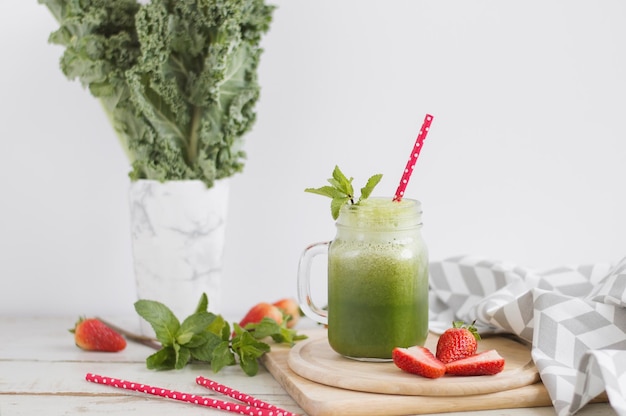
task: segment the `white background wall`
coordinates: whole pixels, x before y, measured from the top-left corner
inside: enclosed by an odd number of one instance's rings
[[[475,254],[535,268],[598,262],[615,262],[626,255],[626,42],[626,3],[619,0],[434,1],[274,0],[278,7],[270,33],[266,36],[259,78],[263,87],[255,130],[247,136],[248,161],[244,173],[233,178],[225,264],[225,313],[240,314],[256,302],[294,295],[298,257],[307,243],[333,238],[334,229],[326,198],[304,193],[303,188],[323,185],[336,163],[361,186],[372,173],[385,174],[374,195],[392,196],[425,112],[436,117],[406,195],[423,201],[425,234],[433,261],[457,254]],[[57,26],[47,9],[32,0],[3,0],[0,4],[0,315],[77,315],[133,313],[134,291],[127,196],[129,166],[99,105],[77,82],[67,81],[57,67],[62,48],[47,44],[47,37]]]

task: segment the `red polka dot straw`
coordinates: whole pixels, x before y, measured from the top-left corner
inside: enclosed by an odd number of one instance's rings
[[[265,404],[265,408],[252,405],[225,401],[209,397],[186,393],[168,389],[133,382],[125,380],[88,373],[85,377],[87,381],[99,384],[108,385],[117,388],[134,391],[198,405],[213,408],[243,415],[258,416],[297,416],[297,415],[256,399],[251,398],[257,402]]]
[[[426,115],[416,140],[410,156],[393,199],[395,201],[400,201],[404,195],[405,190],[415,166],[417,159],[418,158],[429,130],[433,119],[433,115],[427,114]]]
[[[217,392],[241,401],[255,407],[283,412],[285,415],[290,413],[273,405],[241,392],[221,384],[215,381],[200,376],[196,378],[196,383]]]

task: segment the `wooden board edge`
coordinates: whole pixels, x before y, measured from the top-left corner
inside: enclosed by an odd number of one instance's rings
[[[341,394],[349,394],[353,397],[349,399],[339,399],[331,397],[333,393],[342,390],[310,381],[296,374],[288,368],[287,361],[288,350],[281,350],[264,355],[261,361],[266,368],[294,400],[311,416],[342,416],[385,415],[390,416],[412,414],[428,414],[449,412],[548,406],[552,405],[549,395],[541,382],[516,389],[514,395],[510,394],[511,390],[493,393],[465,396],[434,397],[418,396],[399,396],[343,390]],[[308,385],[318,390],[325,390],[330,396],[322,397],[303,391]]]

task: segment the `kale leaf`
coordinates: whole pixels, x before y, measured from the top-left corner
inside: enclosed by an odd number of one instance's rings
[[[261,36],[269,30],[274,8],[260,0],[153,0],[145,5],[133,0],[38,0],[47,7],[61,26],[49,36],[50,42],[65,47],[60,63],[61,70],[71,80],[78,79],[102,104],[132,165],[131,179],[179,180],[200,179],[210,188],[215,180],[231,176],[243,169],[245,154],[241,137],[252,128],[256,115],[254,108],[260,93],[257,71],[262,50],[260,44]]]

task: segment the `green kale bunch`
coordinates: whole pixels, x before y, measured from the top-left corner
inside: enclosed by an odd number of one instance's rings
[[[200,179],[210,188],[215,180],[231,176],[243,168],[242,136],[250,130],[255,120],[254,108],[260,93],[257,71],[262,50],[259,45],[261,36],[268,31],[274,7],[265,4],[263,0],[153,0],[145,5],[133,0],[38,0],[46,5],[60,24],[60,28],[50,35],[50,42],[66,47],[59,66],[69,79],[78,79],[102,104],[132,165],[131,179],[179,180]]]

